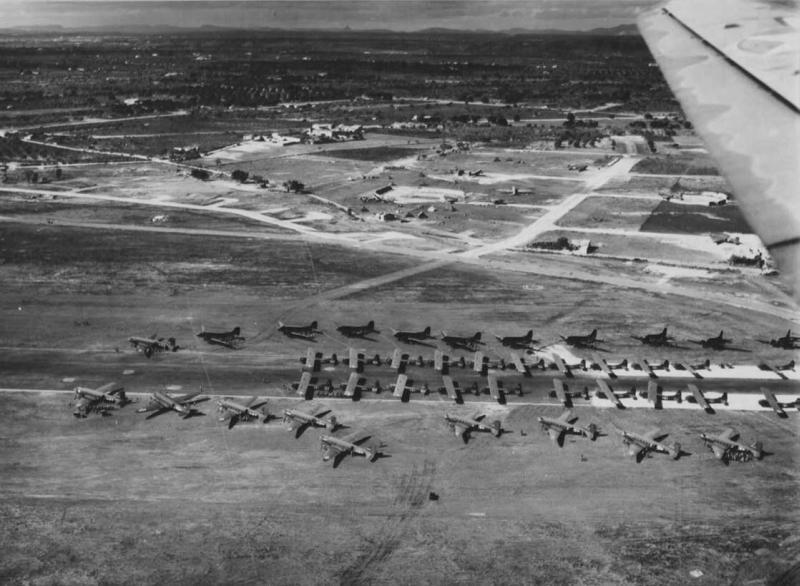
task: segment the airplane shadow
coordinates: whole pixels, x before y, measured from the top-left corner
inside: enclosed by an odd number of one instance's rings
[[[306,336],[297,334],[289,333],[284,333],[285,336],[294,339],[300,339],[308,342],[317,343],[316,337],[314,336]]]
[[[303,424],[296,429],[295,434],[295,439],[299,439],[305,432],[310,426],[309,424]]]
[[[403,343],[414,346],[421,346],[434,349],[438,349],[436,345],[432,343],[421,341],[410,340],[406,341],[402,341]]]
[[[333,458],[333,462],[332,467],[335,469],[339,467],[344,459],[349,455],[345,452],[340,452]]]
[[[205,417],[207,414],[203,412],[199,411],[195,411],[193,410],[185,416],[182,417],[182,419],[188,419],[196,417]]]

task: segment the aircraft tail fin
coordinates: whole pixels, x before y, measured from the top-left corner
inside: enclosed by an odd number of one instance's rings
[[[233,327],[232,334],[235,336],[239,336],[241,331],[239,326],[238,326],[234,328]]]
[[[680,443],[676,442],[669,447],[669,454],[672,458],[676,460],[680,457],[681,451],[681,447]]]
[[[366,329],[370,331],[374,331],[375,327],[375,325],[374,320],[372,320],[367,324],[367,328]]]
[[[278,321],[278,330],[282,330],[280,329],[284,328],[284,325],[282,321]]]
[[[589,336],[589,340],[594,341],[596,338],[598,331],[597,329],[593,329],[593,330]]]
[[[722,329],[717,337],[719,339],[723,339],[724,335],[723,336],[724,332]]]
[[[598,429],[595,423],[590,423],[587,428],[588,435],[587,436],[591,441],[595,441],[597,437],[598,433]]]
[[[759,460],[763,458],[763,445],[761,441],[756,441],[751,447],[754,457]]]
[[[492,422],[491,429],[492,436],[499,437],[502,431],[502,428],[500,420],[496,420]]]
[[[431,331],[431,330],[430,326],[427,326],[423,331],[426,336],[429,336]]]
[[[525,337],[526,341],[530,342],[532,340],[533,332],[532,330],[529,330],[526,335]]]
[[[316,330],[318,326],[318,322],[315,320],[313,321],[312,321],[310,325],[310,329],[315,330]]]
[[[664,327],[661,334],[663,338],[667,336],[667,327]]]
[[[338,427],[338,423],[336,417],[332,415],[331,415],[327,422],[325,426],[326,429],[332,432]]]
[[[476,333],[473,337],[473,341],[477,342],[481,341],[482,335],[482,333],[480,332],[476,332]]]

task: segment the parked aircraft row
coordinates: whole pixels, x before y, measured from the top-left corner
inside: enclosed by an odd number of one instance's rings
[[[427,325],[424,329],[416,331],[392,330],[394,338],[405,344],[422,344],[429,340],[441,340],[454,349],[463,349],[469,351],[475,351],[483,344],[481,331],[469,336],[458,336],[442,331],[440,338],[432,335],[431,327]],[[323,333],[318,327],[318,322],[314,321],[307,325],[286,325],[279,321],[278,331],[290,337],[312,339],[317,335]],[[335,329],[342,335],[349,338],[366,338],[372,334],[380,334],[373,320],[364,325],[342,325]],[[666,326],[660,332],[631,337],[646,345],[658,347],[675,345],[675,338],[669,334]],[[582,348],[592,348],[605,341],[597,338],[598,330],[594,329],[590,334],[561,336],[562,341],[571,346]],[[514,336],[494,336],[504,346],[519,349],[527,349],[539,341],[533,339],[533,331],[529,330],[526,334]],[[721,331],[717,336],[688,341],[709,349],[722,350],[732,343],[731,339],[723,337],[725,332]],[[758,340],[777,348],[788,349],[800,348],[800,336],[794,336],[790,330],[783,336],[769,340]]]
[[[167,338],[159,337],[155,334],[149,337],[133,336],[129,337],[128,340],[135,350],[142,352],[147,358],[151,358],[155,353],[168,351],[177,352],[180,348],[174,337]],[[240,348],[245,339],[240,334],[241,329],[237,326],[228,332],[207,332],[204,330],[196,335],[209,344],[219,345],[234,349]]]
[[[288,430],[298,438],[310,427],[323,428],[327,433],[320,434],[320,446],[323,461],[334,460],[334,466],[346,455],[361,455],[374,463],[382,454],[374,444],[366,444],[371,436],[357,431],[341,437],[332,434],[342,427],[330,408],[311,402],[296,408],[284,408],[282,419]],[[95,389],[80,386],[75,389],[76,407],[74,414],[78,417],[85,417],[91,412],[106,414],[108,410],[122,407],[133,401],[127,400],[123,388],[115,383],[109,383]],[[760,441],[749,445],[737,441],[738,433],[731,427],[718,434],[703,433],[699,436],[717,458],[725,462],[761,459],[764,453]],[[639,461],[651,452],[663,452],[677,459],[682,454],[681,447],[677,442],[668,445],[663,439],[666,435],[655,428],[643,434],[615,427],[630,455]],[[195,405],[210,398],[201,396],[202,391],[179,396],[159,391],[153,393],[147,405],[136,411],[140,413],[149,413],[147,420],[170,411],[184,418],[202,414]],[[230,398],[222,398],[217,401],[221,422],[227,422],[229,430],[240,422],[258,421],[265,423],[274,417],[267,408],[267,401],[255,396],[244,402]],[[584,426],[576,424],[577,418],[570,409],[566,409],[557,417],[538,416],[537,420],[554,444],[561,447],[567,434],[583,436],[594,442],[601,434],[594,422]],[[445,412],[444,420],[456,437],[467,443],[472,432],[481,430],[499,438],[504,431],[500,420],[488,422],[483,414],[464,415],[456,412]]]

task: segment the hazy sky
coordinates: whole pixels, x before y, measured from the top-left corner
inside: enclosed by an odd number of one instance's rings
[[[633,23],[638,13],[655,4],[657,0],[237,0],[233,1],[205,0],[0,0],[0,27],[60,25],[66,27],[88,27],[118,25],[165,25],[189,27],[208,25],[239,27],[312,28],[387,28],[397,30],[415,30],[432,27],[498,30],[516,28],[581,30]]]

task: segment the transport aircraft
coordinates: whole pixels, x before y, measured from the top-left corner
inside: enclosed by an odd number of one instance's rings
[[[198,403],[209,399],[206,397],[198,397],[203,393],[202,388],[200,391],[181,396],[172,396],[165,392],[157,391],[153,393],[148,404],[144,407],[137,409],[137,413],[151,412],[146,419],[150,419],[157,416],[171,411],[175,412],[185,419],[195,415],[203,415],[203,413],[197,410],[194,406]]]
[[[331,432],[335,431],[340,425],[334,415],[329,415],[331,410],[323,406],[311,403],[303,408],[295,409],[284,409],[283,421],[287,424],[288,431],[295,431],[296,437],[300,437],[305,430],[310,427],[321,427],[326,429]]]
[[[266,408],[267,400],[259,401],[257,396],[253,396],[249,401],[242,403],[229,398],[223,398],[217,402],[219,410],[223,415],[219,420],[222,421],[228,421],[228,429],[232,428],[240,421],[244,422],[252,420],[260,420],[265,424],[269,418],[269,413]]]
[[[566,433],[581,435],[594,441],[598,434],[597,426],[592,422],[586,427],[579,426],[574,423],[578,418],[573,416],[572,411],[567,409],[557,418],[551,418],[539,415],[538,420],[542,427],[543,431],[547,432],[554,443],[559,446],[563,446]]]
[[[428,325],[424,330],[415,332],[409,331],[401,331],[393,330],[394,337],[400,341],[407,344],[412,344],[421,343],[428,339],[432,339],[431,333],[431,329]]]
[[[446,413],[444,417],[451,430],[460,438],[467,444],[470,434],[474,430],[490,432],[493,436],[498,437],[502,434],[502,429],[500,421],[495,420],[490,424],[484,421],[485,416],[478,413],[471,416],[465,416],[454,413]]]
[[[317,335],[323,333],[318,329],[318,324],[316,320],[305,326],[298,326],[286,325],[279,321],[278,324],[278,331],[289,337],[309,339],[313,339]]]
[[[336,328],[339,333],[347,337],[352,337],[363,338],[371,334],[379,334],[380,332],[375,329],[374,321],[370,320],[366,325],[361,326],[343,325]]]
[[[441,339],[449,346],[454,349],[460,348],[470,352],[476,352],[478,345],[482,345],[481,338],[481,332],[477,332],[471,337],[452,336],[443,331]]]
[[[322,458],[324,462],[333,459],[333,466],[336,467],[343,457],[349,455],[356,456],[354,455],[364,456],[369,462],[375,462],[379,456],[379,451],[374,447],[362,445],[372,436],[357,431],[340,438],[329,434],[320,434],[320,445],[322,452]]]
[[[129,337],[128,341],[137,351],[141,351],[148,358],[152,357],[155,352],[169,351],[176,352],[179,348],[174,337],[166,339],[158,338],[155,334],[148,338],[136,336]]]
[[[724,350],[727,344],[729,344],[733,341],[730,339],[724,338],[724,332],[721,330],[718,336],[697,340],[690,340],[690,342],[700,345],[705,348],[709,348],[715,350]]]
[[[241,329],[237,326],[229,332],[208,332],[202,331],[196,335],[201,338],[207,343],[212,344],[219,345],[234,349],[240,348],[245,339],[245,338],[241,336]]]
[[[105,414],[110,410],[124,406],[132,401],[126,397],[123,387],[114,382],[112,382],[93,389],[86,387],[77,386],[74,390],[75,406],[73,413],[74,417],[85,418],[89,413],[94,412]]]
[[[754,458],[760,460],[763,456],[763,447],[761,443],[757,441],[750,445],[743,444],[737,441],[739,434],[732,428],[727,428],[717,435],[702,433],[700,436],[703,440],[706,446],[713,451],[714,455],[720,460],[727,464],[730,460],[743,461],[750,460]]]
[[[587,348],[591,347],[593,348],[599,340],[597,340],[597,329],[594,329],[589,335],[572,335],[566,337],[562,336],[562,340],[571,346]]]
[[[759,342],[771,345],[772,347],[790,350],[800,348],[800,336],[792,335],[791,330],[788,330],[786,334],[776,339],[766,340],[760,339]]]
[[[644,434],[640,434],[620,429],[615,426],[616,431],[622,438],[623,443],[628,447],[628,454],[639,462],[651,452],[660,452],[668,454],[674,459],[678,459],[681,454],[681,447],[679,443],[668,444],[661,441],[669,434],[662,433],[656,428],[652,429]]]
[[[667,326],[660,333],[645,334],[644,336],[632,336],[632,338],[636,339],[644,344],[654,346],[665,346],[672,345],[671,341],[675,339],[671,336],[668,336],[667,331]]]
[[[517,349],[524,349],[529,347],[534,342],[533,337],[533,331],[529,330],[524,336],[507,336],[503,337],[495,335],[495,336],[500,343],[505,346]]]

